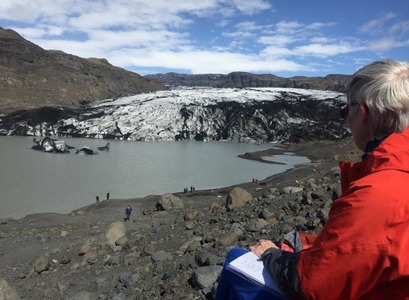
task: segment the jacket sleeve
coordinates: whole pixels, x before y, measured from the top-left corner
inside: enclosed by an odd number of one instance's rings
[[[299,253],[294,253],[277,249],[271,248],[263,253],[261,257],[263,261],[265,267],[268,268],[269,272],[277,283],[284,294],[290,299],[297,299],[304,300],[306,299],[302,291],[298,271],[298,262]]]
[[[316,299],[359,299],[372,290],[380,282],[386,282],[393,278],[393,260],[399,260],[391,250],[393,242],[397,240],[395,236],[396,216],[395,200],[402,199],[402,190],[393,188],[395,181],[397,186],[404,186],[403,182],[399,182],[393,171],[387,172],[383,171],[371,175],[371,180],[365,180],[358,181],[341,197],[333,202],[328,221],[310,249],[299,252],[298,263],[298,269],[302,290],[306,297]]]

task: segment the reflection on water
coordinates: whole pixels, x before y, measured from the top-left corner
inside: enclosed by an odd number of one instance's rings
[[[55,212],[66,213],[89,204],[94,203],[97,195],[103,201],[109,192],[111,199],[143,197],[152,194],[183,191],[184,188],[193,186],[198,190],[227,186],[248,181],[252,178],[262,179],[287,170],[299,162],[296,156],[283,156],[282,158],[286,165],[269,164],[240,158],[236,155],[273,148],[272,144],[252,145],[223,142],[198,142],[194,141],[172,142],[158,142],[110,141],[110,151],[99,151],[99,155],[92,155],[62,154],[46,153],[29,149],[33,146],[32,137],[0,137],[0,206],[0,218],[19,218],[31,213],[46,212]],[[107,145],[105,140],[63,138],[69,145],[78,148],[85,146],[95,150],[99,147]]]

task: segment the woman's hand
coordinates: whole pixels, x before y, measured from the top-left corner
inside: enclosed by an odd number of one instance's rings
[[[267,249],[271,248],[275,248],[278,249],[278,248],[274,242],[267,240],[260,240],[256,245],[252,246],[249,247],[250,251],[257,255],[259,258]]]

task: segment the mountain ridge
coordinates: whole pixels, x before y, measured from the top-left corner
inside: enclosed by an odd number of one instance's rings
[[[339,92],[345,92],[347,84],[350,78],[350,75],[334,74],[330,74],[323,77],[318,77],[296,76],[288,78],[281,77],[271,74],[256,74],[237,71],[225,75],[213,73],[205,74],[181,74],[173,72],[153,74],[143,76],[146,78],[157,80],[172,88],[180,86],[186,86],[190,87],[199,86],[203,86],[217,88],[236,88],[259,87],[272,87],[295,88],[322,90],[329,90]]]

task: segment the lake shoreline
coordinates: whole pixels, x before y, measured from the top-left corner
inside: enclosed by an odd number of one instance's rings
[[[225,142],[172,141],[166,142],[135,142],[118,140],[110,141],[111,147],[110,151],[100,151],[99,155],[76,155],[73,150],[71,154],[46,153],[30,149],[33,144],[32,137],[9,136],[11,137],[1,137],[0,145],[2,172],[0,172],[0,185],[2,192],[0,203],[3,208],[0,212],[0,218],[22,218],[29,214],[46,212],[67,213],[95,202],[97,195],[103,201],[110,192],[110,198],[140,198],[151,194],[183,191],[187,187],[193,186],[197,189],[206,189],[231,185],[249,180],[253,177],[265,178],[288,167],[246,160],[238,157],[239,154],[275,147],[269,143],[261,145]],[[86,145],[93,149],[106,144],[106,140],[71,138],[64,140],[68,144],[75,147]]]
[[[297,165],[287,171],[272,175],[262,179],[258,179],[259,184],[265,185],[273,182],[281,186],[295,184],[297,179],[302,180],[304,176],[311,177],[316,171],[318,175],[332,167],[337,166],[337,161],[344,160],[356,160],[359,156],[359,152],[355,149],[351,138],[347,138],[339,141],[314,141],[295,144],[279,145],[279,149],[273,148],[239,155],[240,158],[258,161],[265,163],[273,163],[267,162],[261,158],[267,156],[279,155],[290,152],[300,156],[304,156],[310,159],[310,163]],[[135,198],[112,198],[108,200],[101,198],[99,203],[94,203],[77,208],[70,212],[66,213],[45,212],[29,214],[21,218],[4,218],[0,219],[0,223],[10,220],[18,220],[33,216],[39,217],[43,214],[48,215],[52,214],[61,215],[69,214],[84,210],[89,210],[98,207],[116,207],[123,203],[129,202],[135,204],[139,207],[150,204],[151,198],[157,196],[157,193]],[[215,191],[215,189],[199,189],[193,193],[188,191],[187,195],[192,196],[201,196]],[[238,183],[233,185],[219,188],[219,190],[229,191],[235,187],[245,187],[252,183],[249,179],[249,182]],[[184,192],[171,191],[167,192],[179,196],[185,194]],[[138,199],[142,204],[137,205]],[[350,148],[350,153],[347,152]]]

